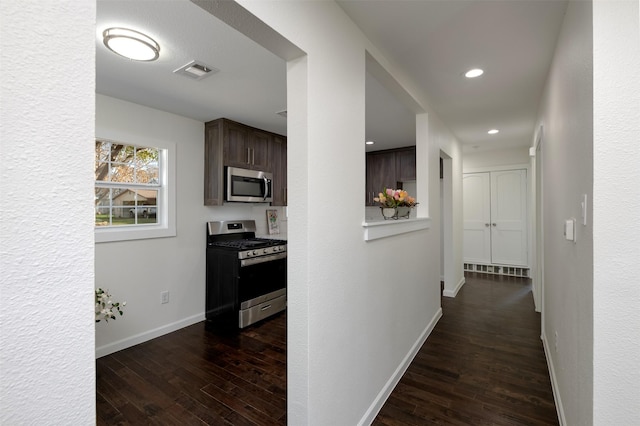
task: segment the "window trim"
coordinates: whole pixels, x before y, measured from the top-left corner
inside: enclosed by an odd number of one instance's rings
[[[95,228],[95,242],[99,243],[136,240],[157,238],[176,237],[176,147],[175,143],[159,141],[153,142],[146,141],[142,142],[133,141],[129,142],[116,141],[111,138],[102,138],[97,135],[96,140],[106,141],[143,147],[151,147],[159,149],[160,163],[159,176],[162,183],[158,190],[157,210],[158,208],[157,224],[149,224]]]

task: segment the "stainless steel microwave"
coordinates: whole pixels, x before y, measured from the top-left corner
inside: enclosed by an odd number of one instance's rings
[[[225,196],[225,201],[232,202],[272,202],[272,173],[231,167],[227,167],[225,179],[226,183]]]

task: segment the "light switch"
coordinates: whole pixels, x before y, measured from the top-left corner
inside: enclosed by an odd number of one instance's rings
[[[566,240],[573,241],[575,242],[575,219],[570,219],[565,221],[565,236]]]

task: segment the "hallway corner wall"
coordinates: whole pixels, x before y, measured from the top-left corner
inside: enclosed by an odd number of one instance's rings
[[[593,316],[593,227],[590,220],[587,226],[576,223],[576,241],[566,240],[564,233],[564,221],[581,218],[581,201],[584,193],[591,201],[593,180],[593,108],[592,104],[593,70],[592,50],[593,46],[591,2],[569,2],[542,98],[536,127],[544,126],[542,150],[544,249],[544,291],[542,314],[543,328],[542,335],[561,424],[592,424],[593,376],[592,366]]]

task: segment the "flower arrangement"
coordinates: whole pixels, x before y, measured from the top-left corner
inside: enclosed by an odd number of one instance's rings
[[[100,322],[103,318],[107,323],[109,319],[116,320],[115,312],[117,311],[122,317],[123,313],[122,308],[126,306],[126,302],[119,303],[111,300],[112,296],[105,290],[99,288],[95,290],[95,323]]]
[[[410,207],[415,207],[418,203],[415,198],[410,196],[405,190],[396,189],[384,188],[383,192],[379,193],[378,196],[374,198],[374,201],[379,203],[382,208]]]

